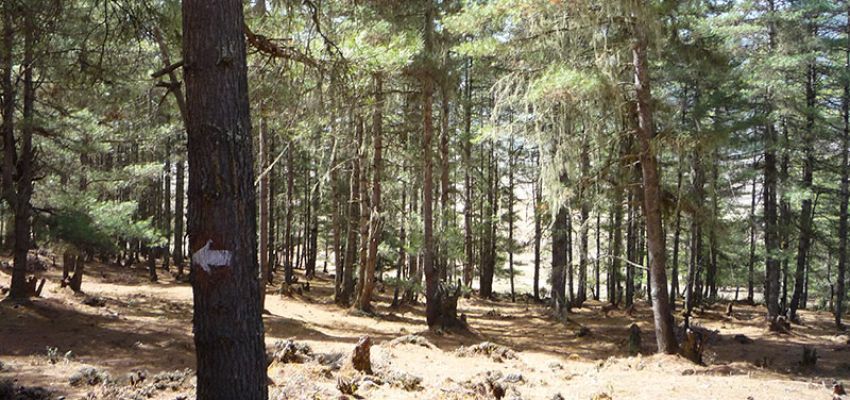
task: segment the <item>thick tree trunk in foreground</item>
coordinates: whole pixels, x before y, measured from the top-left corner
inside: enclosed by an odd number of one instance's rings
[[[188,226],[192,263],[191,273],[194,302],[193,324],[197,359],[197,398],[203,400],[263,400],[268,398],[263,324],[259,302],[259,284],[257,251],[256,200],[254,184],[252,143],[249,110],[245,44],[243,32],[242,2],[221,0],[183,0],[183,31],[188,120],[189,200]]]
[[[665,267],[666,263],[665,237],[662,225],[660,179],[656,157],[651,142],[655,136],[652,118],[650,80],[646,53],[647,41],[643,26],[638,23],[635,27],[635,39],[632,49],[639,128],[637,134],[640,146],[640,159],[642,170],[644,194],[644,214],[646,219],[647,241],[649,253],[649,268],[651,272],[652,303],[658,351],[665,353],[675,353],[678,349],[674,328],[673,318],[670,310]]]

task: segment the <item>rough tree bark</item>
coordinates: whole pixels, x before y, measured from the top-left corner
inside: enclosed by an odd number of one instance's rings
[[[223,0],[184,0],[182,4],[186,92],[187,92],[189,182],[188,199],[188,226],[192,263],[191,277],[194,301],[193,325],[197,360],[197,398],[203,400],[233,399],[264,400],[268,397],[263,323],[258,300],[259,290],[257,251],[256,198],[254,185],[253,160],[242,3]]]
[[[438,328],[441,323],[440,318],[440,306],[437,291],[439,283],[439,275],[434,260],[433,215],[433,170],[432,149],[433,127],[432,113],[433,81],[432,76],[425,76],[422,81],[423,147],[423,221],[424,229],[423,246],[424,254],[423,267],[426,283],[426,320],[430,329]],[[425,49],[426,57],[430,58],[433,50],[432,35],[433,6],[429,0],[425,14]]]
[[[471,173],[472,167],[471,152],[472,142],[471,131],[472,109],[472,81],[470,72],[472,60],[467,58],[464,69],[465,78],[463,110],[464,108],[464,135],[462,143],[463,149],[464,177],[465,200],[464,205],[464,241],[465,259],[463,273],[463,284],[471,288],[474,269],[473,232],[473,213],[474,203],[472,178]]]
[[[2,52],[3,69],[2,73],[3,107],[2,113],[3,119],[2,129],[3,133],[3,147],[4,151],[2,175],[3,197],[12,212],[7,220],[4,235],[4,246],[7,250],[12,248],[14,241],[14,210],[16,202],[15,197],[14,176],[17,160],[16,142],[14,137],[15,109],[16,99],[15,86],[12,79],[14,66],[13,51],[15,36],[13,21],[15,10],[14,3],[6,0],[3,4],[3,45]],[[20,280],[21,278],[13,275],[13,280]],[[20,282],[15,284],[20,286]]]
[[[809,144],[803,147],[804,156],[803,161],[801,187],[805,193],[801,206],[799,221],[800,230],[796,261],[795,282],[794,291],[789,308],[789,316],[792,321],[799,321],[797,311],[800,306],[805,288],[804,274],[807,266],[807,258],[812,238],[812,220],[813,214],[812,195],[813,177],[815,158],[813,151],[815,136],[815,123],[816,91],[815,86],[817,79],[817,70],[813,60],[807,67],[806,99],[807,107],[806,112],[805,143]],[[810,35],[815,36],[817,32],[816,27],[810,26]]]
[[[581,307],[587,299],[587,288],[589,243],[588,238],[590,206],[588,184],[590,180],[590,172],[589,139],[585,138],[581,148],[580,161],[581,178],[579,182],[580,212],[579,243],[579,272],[577,294],[575,301],[576,307]]]
[[[264,309],[266,293],[266,284],[269,279],[270,271],[268,254],[269,222],[269,175],[266,171],[269,163],[267,129],[264,118],[260,115],[258,146],[258,161],[260,178],[259,187],[259,242],[260,284],[260,310]],[[260,112],[262,115],[262,108]]]
[[[756,219],[755,213],[757,196],[756,189],[757,178],[755,174],[752,179],[751,192],[751,199],[749,221],[749,239],[750,245],[748,265],[747,292],[747,302],[752,305],[754,301],[754,270],[756,254],[755,253],[755,241]],[[754,158],[753,165],[753,170],[757,169],[757,162]]]
[[[666,253],[664,232],[662,227],[660,177],[656,156],[651,142],[655,136],[651,106],[652,100],[650,86],[649,68],[647,58],[647,36],[640,22],[634,25],[635,36],[632,45],[632,50],[638,117],[638,129],[636,133],[640,146],[640,159],[642,171],[644,195],[643,209],[646,220],[647,242],[649,254],[649,268],[651,272],[652,303],[658,351],[665,353],[676,353],[678,346],[674,331],[674,324],[669,304],[666,275]]]
[[[365,277],[359,300],[359,309],[366,311],[371,309],[371,299],[375,284],[375,274],[378,256],[378,250],[381,240],[382,225],[381,212],[382,148],[382,123],[384,102],[383,95],[382,78],[379,72],[373,76],[375,88],[375,100],[372,125],[372,141],[373,149],[372,172],[371,213],[369,217],[368,252],[365,268]]]
[[[780,262],[777,257],[779,249],[777,211],[777,178],[776,155],[775,149],[777,140],[775,128],[769,116],[764,128],[764,181],[763,190],[765,235],[764,233],[766,260],[765,283],[765,302],[767,306],[767,319],[772,322],[780,315],[779,298],[779,272]],[[771,21],[769,29],[769,48],[772,53],[775,46],[775,27]],[[772,96],[768,93],[766,116],[771,113],[770,100]],[[775,10],[774,0],[768,0],[769,10],[772,14]]]
[[[513,133],[511,133],[508,154],[508,211],[507,209],[508,217],[509,233],[508,242],[509,272],[511,301],[516,302],[514,275],[515,275],[514,266],[514,203],[515,199],[514,174],[514,160],[515,154]]]
[[[569,212],[567,204],[559,204],[554,223],[552,227],[552,271],[551,276],[552,298],[552,306],[555,312],[560,316],[569,310],[569,303],[566,297],[566,275],[568,243],[568,228]],[[560,176],[560,183],[563,188],[569,183],[567,174],[563,171]]]
[[[359,224],[360,204],[360,184],[361,180],[360,176],[361,172],[359,156],[354,156],[351,162],[350,185],[348,212],[348,223],[346,245],[346,252],[344,262],[343,289],[342,287],[341,304],[348,304],[351,300],[354,290],[354,276],[355,262],[357,251],[357,240]],[[363,127],[358,118],[355,124],[355,142],[359,143],[360,139],[357,139],[363,135]]]
[[[692,156],[693,180],[693,196],[697,210],[692,217],[691,225],[690,256],[685,293],[685,314],[689,316],[696,303],[695,295],[699,298],[699,291],[696,287],[702,262],[702,225],[701,220],[702,216],[699,211],[704,198],[704,192],[703,171],[699,154],[699,150],[695,149]]]
[[[848,203],[850,203],[850,156],[847,155],[850,151],[850,81],[846,81],[843,88],[842,109],[843,126],[842,135],[842,169],[840,189],[840,194],[839,245],[839,259],[836,284],[834,308],[834,315],[836,327],[840,329],[845,328],[842,319],[844,310],[845,284],[845,277],[847,266],[847,252],[848,218]],[[845,72],[850,72],[850,21],[846,26],[846,37],[845,64],[844,68]],[[848,22],[850,20],[850,1],[846,1]]]
[[[27,297],[31,294],[26,285],[26,271],[28,250],[31,246],[31,206],[30,202],[33,192],[33,177],[34,153],[32,142],[34,119],[35,91],[35,83],[33,79],[35,35],[35,29],[33,17],[34,9],[24,9],[24,14],[23,103],[23,122],[21,130],[20,147],[20,156],[17,160],[15,177],[16,181],[13,198],[14,203],[14,255],[12,277],[10,288],[9,297],[15,299],[22,299]],[[15,153],[14,145],[10,150]],[[6,156],[11,155],[7,149]]]
[[[542,230],[542,214],[541,210],[542,196],[542,189],[539,176],[537,176],[533,184],[534,200],[533,204],[534,220],[534,250],[533,295],[535,300],[540,300],[540,289],[539,285],[540,281],[541,252]],[[535,167],[538,172],[540,169],[540,148],[535,153]]]
[[[676,300],[679,296],[679,258],[680,248],[681,226],[681,203],[683,179],[683,157],[679,154],[678,163],[676,205],[675,215],[673,249],[671,276],[671,286],[670,290],[671,304],[671,308],[675,309]]]

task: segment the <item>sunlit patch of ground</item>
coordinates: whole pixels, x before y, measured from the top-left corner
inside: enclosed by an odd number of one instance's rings
[[[651,355],[655,347],[649,306],[640,302],[633,318],[618,309],[604,316],[599,302],[590,301],[564,324],[549,317],[545,308],[535,303],[463,299],[459,307],[469,320],[470,331],[440,334],[426,332],[422,306],[387,308],[392,292],[379,293],[375,317],[354,313],[332,304],[332,278],[322,274],[312,282],[311,291],[291,298],[269,293],[265,323],[267,344],[289,338],[309,346],[317,354],[350,353],[360,337],[368,334],[373,340],[372,358],[377,382],[400,372],[421,379],[421,388],[414,390],[386,382],[359,383],[356,394],[371,399],[493,398],[489,388],[481,388],[488,376],[497,377],[506,390],[505,398],[549,399],[559,392],[565,399],[590,399],[603,392],[615,399],[810,399],[831,399],[832,380],[850,381],[850,344],[834,330],[828,313],[802,311],[804,326],[795,326],[790,335],[774,335],[764,331],[760,307],[734,306],[732,317],[726,317],[724,303],[706,310],[693,321],[706,329],[719,331],[705,353],[708,366],[697,366],[678,357]],[[83,284],[85,297],[57,287],[59,270],[51,269],[44,274],[48,279],[42,298],[25,305],[0,302],[0,378],[16,378],[19,385],[42,386],[73,400],[92,392],[108,399],[101,385],[70,386],[69,377],[86,365],[95,367],[127,386],[132,372],[145,371],[149,381],[158,373],[194,367],[193,343],[191,333],[191,288],[161,271],[159,284],[147,282],[147,271],[92,264]],[[350,368],[333,369],[318,362],[273,364],[269,371],[272,398],[336,398],[338,378],[360,380]],[[517,358],[501,359],[483,355],[461,356],[456,349],[486,341],[514,350]],[[627,328],[634,322],[643,330],[643,355],[631,357],[626,354]],[[165,399],[192,394],[190,381],[183,386],[146,392],[146,398]],[[817,349],[819,360],[816,369],[802,369],[799,364],[804,344]],[[410,334],[422,334],[434,347],[412,344],[388,345],[392,339]],[[87,296],[98,296],[104,304],[96,306],[82,304]],[[742,345],[733,336],[745,335],[754,342]],[[576,335],[581,326],[590,329],[589,335]],[[3,270],[0,279],[8,283],[8,271]],[[53,360],[48,357],[48,348],[55,348]]]

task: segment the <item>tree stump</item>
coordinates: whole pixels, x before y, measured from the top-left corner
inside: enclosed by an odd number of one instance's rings
[[[371,338],[368,335],[360,338],[354,349],[352,356],[352,364],[355,370],[370,374],[372,373],[370,355],[370,351],[372,344]]]
[[[637,324],[633,323],[629,328],[628,351],[630,355],[635,355],[640,353],[641,347],[641,331]]]
[[[457,285],[452,292],[452,285],[444,283],[440,283],[435,296],[438,304],[440,320],[438,325],[444,328],[465,328],[465,324],[458,316],[458,303],[461,293],[461,286],[459,281]]]
[[[688,328],[685,332],[685,337],[681,347],[680,354],[685,358],[697,364],[702,365],[703,363],[702,357],[704,349],[704,338],[701,333],[695,330]]]
[[[802,358],[800,364],[801,368],[815,368],[816,364],[819,357],[818,357],[816,349],[809,346],[803,346],[802,351]]]
[[[769,321],[769,331],[779,333],[789,333],[791,329],[790,323],[786,317],[782,316],[779,316],[774,318]]]

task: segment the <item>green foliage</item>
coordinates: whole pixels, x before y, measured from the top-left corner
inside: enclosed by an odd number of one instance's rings
[[[138,220],[135,216],[137,205],[133,202],[98,201],[85,197],[67,197],[59,200],[58,210],[44,218],[44,222],[47,227],[47,232],[50,238],[65,246],[69,246],[80,251],[99,252],[110,252],[115,250],[119,240],[130,241],[137,240],[149,246],[156,246],[161,245],[166,241],[151,225],[150,220]]]

